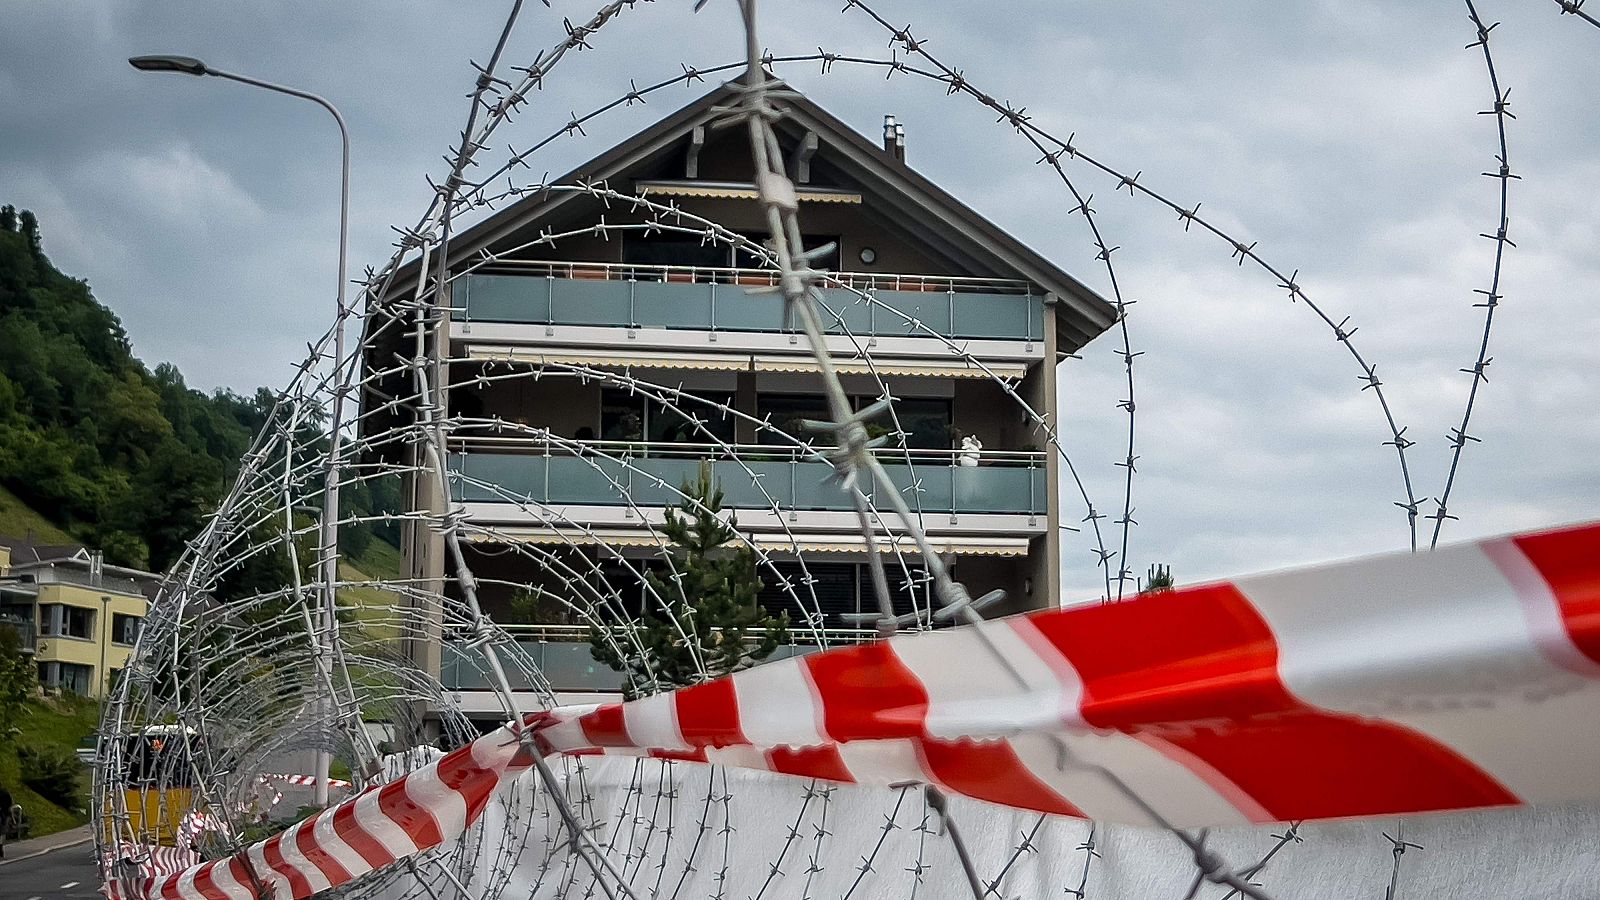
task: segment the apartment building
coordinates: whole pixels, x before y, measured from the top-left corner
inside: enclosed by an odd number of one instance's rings
[[[99,553],[80,545],[45,545],[26,539],[0,537],[0,627],[14,631],[24,652],[33,656],[41,687],[100,699],[108,691],[131,654],[159,578],[153,573],[105,564]]]
[[[435,410],[470,424],[454,429],[448,464],[452,497],[472,522],[493,527],[494,540],[476,539],[468,554],[487,610],[504,622],[514,582],[570,591],[573,573],[599,571],[613,588],[630,578],[614,551],[642,567],[660,551],[650,528],[679,497],[675,488],[708,463],[745,533],[776,562],[763,570],[764,604],[829,628],[849,628],[848,614],[877,609],[852,501],[830,478],[831,467],[805,448],[804,420],[829,419],[821,378],[807,340],[773,288],[773,274],[748,250],[706,236],[703,219],[760,242],[765,234],[744,130],[711,128],[717,110],[736,96],[730,82],[591,160],[555,183],[597,182],[682,212],[671,216],[589,192],[546,192],[526,196],[451,239],[447,318],[426,334],[427,352],[437,361]],[[1114,323],[1115,309],[1095,293],[916,172],[905,160],[904,133],[887,121],[882,142],[867,138],[805,97],[794,96],[777,125],[810,247],[835,246],[820,262],[843,287],[826,289],[828,343],[853,404],[862,408],[891,393],[895,415],[875,425],[888,439],[879,457],[947,563],[976,593],[1003,588],[1008,613],[1058,602],[1061,527],[1057,456],[1030,408],[1052,425],[1059,407],[1054,366]],[[393,362],[417,354],[411,330],[377,316],[368,323],[367,371],[392,370],[364,397],[368,435],[408,421],[415,411],[391,400],[415,394]],[[589,689],[616,681],[612,672],[595,672],[585,648],[543,636],[529,644],[558,688]],[[403,541],[409,575],[426,583],[447,584],[450,569],[437,534],[412,527]],[[464,690],[485,685],[453,672],[448,634],[416,642],[412,654]],[[890,567],[897,609],[927,608],[925,573],[897,562]],[[415,265],[397,279],[391,297],[408,297],[416,285]],[[442,508],[443,500],[414,484],[416,508]],[[547,565],[506,550],[508,543],[536,546]],[[779,585],[805,579],[803,604]],[[415,446],[384,451],[414,464]]]

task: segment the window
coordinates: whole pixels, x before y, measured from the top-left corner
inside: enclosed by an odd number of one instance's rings
[[[952,421],[952,402],[947,399],[905,399],[896,401],[895,410],[900,426],[906,434],[906,446],[911,449],[940,450],[950,450],[953,444]]]
[[[762,565],[759,570],[764,586],[758,597],[762,606],[772,612],[787,611],[797,641],[806,642],[808,614],[820,611],[823,616],[821,626],[827,628],[872,628],[871,623],[863,624],[845,619],[844,614],[877,613],[878,605],[868,567],[865,563],[841,563],[809,562],[804,567],[796,561],[777,561],[772,566]],[[885,559],[885,573],[890,591],[892,608],[898,616],[915,611],[926,617],[933,603],[928,574],[920,568]],[[787,579],[790,584],[786,588],[781,579]],[[812,581],[806,584],[807,573]]]
[[[653,399],[621,389],[608,389],[602,392],[601,417],[601,439],[611,441],[648,441],[653,443],[706,444],[720,442],[731,444],[735,441],[735,421],[725,408],[733,405],[732,392],[705,391],[694,394],[704,402],[681,397],[674,403],[679,409],[673,409]],[[697,426],[690,417],[700,418]]]
[[[831,252],[813,261],[813,267],[821,271],[834,272],[839,270],[839,255],[840,238],[836,235],[802,235],[802,242],[805,250],[814,250],[829,244],[833,245]],[[734,248],[734,264],[741,268],[771,268],[768,264],[754,254],[742,248]],[[758,245],[765,246],[770,245],[770,237],[766,232],[760,233],[744,233],[744,237]]]
[[[112,622],[112,641],[119,644],[130,645],[135,643],[142,624],[142,617],[126,614],[114,614]]]
[[[38,664],[39,682],[46,688],[65,690],[85,696],[92,694],[93,666],[59,662],[43,662]]]
[[[624,263],[641,266],[668,266],[710,269],[742,268],[749,269],[769,269],[769,265],[756,254],[724,242],[703,241],[698,237],[679,234],[645,235],[630,234],[624,241]],[[837,271],[839,267],[839,237],[835,235],[803,235],[802,240],[807,250],[833,244],[833,251],[812,263],[816,268],[826,271]],[[726,272],[720,277],[709,271],[695,277],[698,282],[727,281]],[[769,239],[765,233],[744,233],[743,237],[759,245],[765,245]],[[635,276],[644,280],[654,277],[648,272],[640,272]]]
[[[41,636],[56,637],[70,637],[84,639],[92,639],[94,634],[95,610],[61,604],[40,604]]]
[[[697,237],[682,235],[629,235],[624,242],[624,262],[633,265],[658,266],[680,266],[706,268],[725,268],[731,266],[730,249],[727,245],[702,241]],[[649,273],[639,273],[642,280]],[[703,280],[710,281],[710,272]]]
[[[801,426],[804,420],[831,421],[832,417],[825,397],[820,394],[763,394],[758,396],[756,417],[772,427],[762,427],[757,433],[757,443],[768,445],[793,446],[793,442],[783,435],[787,435],[802,443],[814,437]]]
[[[896,402],[895,411],[900,426],[906,434],[906,446],[912,449],[949,450],[953,447],[952,406],[950,399],[903,399]],[[813,437],[800,426],[803,420],[832,421],[833,417],[824,396],[819,394],[764,394],[757,397],[757,419],[767,419],[772,427],[803,442]],[[894,427],[894,420],[886,415],[867,424],[869,432],[873,438],[886,433]],[[758,443],[782,446],[791,443],[782,436],[764,428],[758,432]],[[852,398],[853,409],[862,409],[877,401],[876,397],[858,396]]]

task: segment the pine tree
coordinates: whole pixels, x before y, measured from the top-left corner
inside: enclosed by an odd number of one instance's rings
[[[1173,590],[1175,584],[1169,567],[1162,564],[1154,564],[1149,567],[1141,593],[1153,593]]]
[[[788,613],[770,617],[757,598],[762,586],[753,549],[739,540],[736,518],[722,518],[723,491],[715,483],[708,463],[702,463],[697,481],[683,484],[684,502],[667,508],[662,532],[673,544],[666,554],[670,565],[661,573],[650,571],[645,576],[653,602],[666,605],[668,615],[659,615],[647,607],[631,634],[618,626],[590,628],[591,653],[595,659],[624,674],[624,694],[630,698],[698,683],[746,668],[767,657],[788,638]]]

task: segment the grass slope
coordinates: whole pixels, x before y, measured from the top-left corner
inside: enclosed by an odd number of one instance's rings
[[[31,508],[5,488],[0,487],[0,536],[26,538],[32,531],[34,542],[53,544],[75,543],[72,537]]]
[[[44,698],[31,701],[21,723],[21,734],[17,740],[26,742],[31,746],[57,746],[71,754],[82,741],[95,733],[98,723],[98,707],[94,701],[76,697]],[[0,780],[12,794],[14,802],[22,805],[31,822],[31,836],[37,837],[69,829],[86,823],[91,778],[90,769],[83,767],[80,782],[80,810],[68,810],[54,804],[22,784],[15,744],[0,745]]]
[[[370,639],[385,642],[393,642],[399,639],[399,620],[393,610],[403,604],[403,596],[376,586],[364,585],[340,588],[337,598],[350,612],[358,625]],[[393,581],[400,577],[402,558],[399,550],[381,540],[373,540],[362,555],[341,561],[339,569],[341,579],[348,581]]]

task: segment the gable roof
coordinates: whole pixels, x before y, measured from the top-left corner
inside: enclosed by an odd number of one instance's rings
[[[786,111],[775,127],[782,131],[812,131],[830,152],[830,162],[859,184],[878,206],[886,207],[895,225],[930,247],[977,270],[1026,279],[1056,297],[1059,351],[1073,352],[1115,323],[1115,309],[1104,298],[802,94],[788,91],[774,102]],[[705,125],[717,115],[717,108],[735,99],[742,81],[729,81],[552,182],[562,184],[618,178],[676,150],[696,127]],[[548,219],[564,207],[588,199],[580,193],[566,192],[526,197],[451,237],[448,265],[452,267],[533,223]],[[417,260],[401,268],[394,282],[396,288],[415,283]]]

